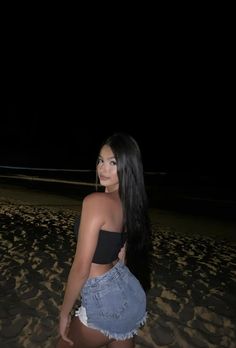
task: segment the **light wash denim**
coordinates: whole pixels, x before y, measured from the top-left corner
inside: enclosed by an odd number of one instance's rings
[[[119,261],[112,269],[102,275],[87,280],[81,292],[81,308],[74,314],[80,317],[80,314],[85,325],[98,330],[110,338],[113,338],[117,340],[124,340],[133,337],[141,326],[145,323],[147,317],[146,308],[146,295],[141,285],[134,275],[129,270],[122,261]]]

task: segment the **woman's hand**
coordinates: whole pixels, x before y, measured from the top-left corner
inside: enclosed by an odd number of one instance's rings
[[[119,260],[120,260],[124,263],[125,263],[126,251],[126,242],[124,245],[120,250],[118,256]]]
[[[74,345],[73,341],[70,340],[67,335],[68,335],[69,327],[71,319],[70,315],[66,316],[62,314],[60,315],[59,332],[60,334],[62,339],[67,342],[68,342],[68,344],[72,346]]]

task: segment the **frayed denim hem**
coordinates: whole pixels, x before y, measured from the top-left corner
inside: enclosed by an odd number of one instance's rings
[[[101,329],[102,328],[97,327],[92,324],[89,324],[89,327],[95,329],[99,331],[109,338],[111,339],[120,340],[124,340],[132,338],[136,335],[137,335],[139,329],[144,325],[146,321],[148,316],[146,312],[144,316],[137,324],[137,328],[134,329],[128,332],[123,334],[115,333],[111,333],[110,331]]]

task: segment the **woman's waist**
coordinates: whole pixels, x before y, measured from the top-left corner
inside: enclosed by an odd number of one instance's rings
[[[119,292],[121,288],[126,289],[127,287],[131,289],[132,288],[136,292],[138,288],[142,288],[140,284],[136,277],[131,273],[127,267],[122,261],[118,260],[118,262],[111,268],[107,271],[100,275],[88,278],[81,291],[81,295],[82,299],[84,298],[86,303],[87,296],[91,297],[92,296],[106,296],[106,294],[111,293],[115,291]]]
[[[108,264],[100,264],[92,263],[91,266],[90,270],[89,279],[92,278],[104,275],[104,274],[112,269],[119,260],[118,259]]]

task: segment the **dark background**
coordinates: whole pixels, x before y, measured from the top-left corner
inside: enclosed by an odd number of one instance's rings
[[[132,99],[133,111],[127,112],[132,107],[122,100],[115,108],[115,100],[103,105],[102,101],[97,100],[96,107],[87,109],[79,105],[76,98],[69,103],[68,95],[63,96],[59,92],[58,95],[40,99],[36,96],[26,100],[24,98],[13,100],[8,104],[7,117],[2,123],[1,150],[1,166],[11,166],[52,169],[87,169],[94,170],[97,156],[100,145],[105,138],[116,131],[126,131],[136,138],[142,151],[146,183],[150,206],[180,211],[217,216],[231,219],[235,217],[235,201],[236,195],[234,153],[234,128],[231,122],[227,117],[227,110],[214,98],[217,107],[212,108],[211,117],[202,111],[206,106],[201,102],[194,104],[194,100],[188,103],[180,102],[168,110],[164,108],[165,102],[161,100],[159,106],[152,101],[147,103],[148,96],[139,94]],[[1,168],[2,174],[15,174],[20,173],[51,178],[95,182],[95,172],[83,174],[48,170],[44,171],[14,170],[8,170]],[[16,178],[12,180],[2,177],[1,182],[19,183],[34,188],[65,193],[67,195],[79,195],[84,194],[83,187],[77,187],[48,182],[48,183],[21,181]],[[149,172],[158,172],[158,175],[150,175]],[[181,107],[186,110],[181,113]]]
[[[138,142],[142,152],[145,172],[153,171],[164,172],[169,175],[148,176],[149,192],[163,204],[179,209],[181,201],[184,209],[191,207],[192,211],[204,205],[206,209],[214,203],[214,213],[228,212],[232,207],[230,216],[235,216],[235,94],[234,90],[235,72],[235,58],[232,40],[233,25],[227,18],[201,8],[190,11],[183,10],[179,17],[174,9],[169,8],[165,13],[160,13],[157,19],[139,16],[131,19],[125,18],[123,23],[109,19],[95,27],[90,19],[87,26],[77,24],[77,19],[64,26],[63,17],[53,18],[44,16],[37,22],[33,16],[24,24],[20,17],[20,24],[15,26],[15,18],[10,18],[7,24],[3,53],[4,61],[2,65],[6,78],[3,82],[4,96],[1,113],[0,142],[0,166],[21,166],[41,168],[94,169],[99,147],[103,140],[115,131],[125,131],[134,136]],[[51,171],[50,176],[55,175],[55,171]],[[152,187],[158,187],[157,193]]]
[[[145,98],[140,102],[141,94],[135,98],[132,112],[127,112],[128,106],[123,100],[117,108],[99,103],[92,109],[84,109],[85,105],[81,108],[75,99],[71,104],[63,95],[47,100],[41,99],[13,100],[9,103],[2,122],[1,135],[0,165],[81,169],[94,169],[97,154],[101,142],[108,136],[116,131],[126,131],[135,137],[139,144],[143,155],[144,167],[146,171],[178,171],[191,172],[196,171],[214,174],[230,173],[234,168],[234,129],[232,122],[228,120],[227,107],[217,104],[210,115],[202,111],[207,108],[199,101],[198,105],[189,105],[189,109],[181,112],[181,107],[186,108],[186,105],[177,105],[168,111],[164,110],[164,102],[155,105],[154,101],[148,104]]]
[[[202,15],[200,23],[198,18],[186,17],[182,23],[177,17],[173,23],[170,18],[165,23],[139,22],[134,28],[130,27],[123,30],[113,27],[111,32],[101,24],[97,31],[76,35],[60,26],[43,32],[40,26],[31,33],[30,27],[20,26],[9,34],[4,52],[4,69],[6,77],[4,81],[5,103],[1,113],[0,142],[0,165],[4,165],[61,168],[93,169],[100,144],[109,135],[116,131],[126,131],[136,138],[143,154],[144,167],[146,171],[155,171],[202,172],[217,175],[231,176],[234,169],[235,145],[234,119],[235,115],[234,91],[232,85],[234,70],[233,48],[227,30],[230,26],[230,22],[223,30],[221,23]]]

